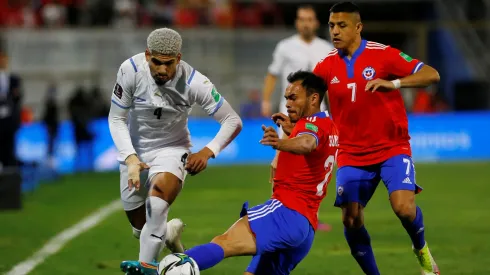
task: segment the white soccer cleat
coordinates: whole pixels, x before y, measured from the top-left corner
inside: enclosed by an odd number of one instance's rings
[[[181,233],[183,232],[185,225],[181,219],[176,218],[171,220],[167,223],[167,232],[166,236],[165,243],[169,250],[173,253],[184,253],[185,251],[180,239],[181,237]]]

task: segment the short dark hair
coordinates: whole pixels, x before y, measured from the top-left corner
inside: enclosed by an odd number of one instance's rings
[[[288,75],[287,79],[289,83],[292,83],[301,80],[301,85],[306,90],[308,97],[314,93],[318,93],[320,97],[320,101],[323,101],[327,87],[323,79],[311,72],[299,70]]]
[[[350,13],[356,13],[360,14],[360,10],[358,6],[352,2],[348,1],[344,1],[346,2],[339,2],[333,5],[330,9],[330,13],[337,13],[341,12]]]

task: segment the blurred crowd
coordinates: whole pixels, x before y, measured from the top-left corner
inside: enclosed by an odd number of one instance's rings
[[[255,27],[275,25],[281,24],[283,20],[282,15],[277,5],[271,0],[242,3],[236,3],[232,0],[0,0],[0,27],[34,28],[79,27],[98,27],[133,28],[163,25],[185,28],[189,28],[197,26],[212,26],[225,28],[234,27]]]

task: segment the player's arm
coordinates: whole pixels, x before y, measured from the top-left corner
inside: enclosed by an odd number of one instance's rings
[[[264,80],[264,84],[262,94],[263,92],[262,99],[262,115],[266,116],[270,116],[272,111],[271,110],[271,98],[274,91],[277,80],[277,76],[281,73],[281,71],[284,61],[284,57],[282,53],[282,43],[279,43],[276,47],[273,53],[273,59],[271,63],[268,68],[268,72]]]
[[[299,121],[295,127],[298,129],[298,133],[295,137],[286,139],[279,139],[277,133],[273,127],[268,127],[262,126],[264,133],[261,144],[270,146],[277,150],[285,152],[289,152],[295,154],[305,155],[310,153],[316,149],[322,136],[323,136],[321,131],[318,126],[312,123],[306,123],[303,121]]]
[[[132,103],[132,97],[135,87],[135,72],[129,60],[126,60],[120,67],[118,72],[116,81],[111,98],[111,105],[109,115],[109,127],[112,138],[119,153],[118,159],[121,161],[125,161],[129,156],[137,154],[132,144],[127,124],[127,116]]]
[[[318,145],[316,137],[309,135],[305,135],[301,135],[290,139],[281,139],[278,143],[277,150],[302,155],[308,154],[315,150]]]
[[[191,88],[191,93],[194,97],[194,101],[203,108],[206,113],[220,123],[221,125],[220,129],[214,138],[201,150],[197,153],[190,156],[187,162],[186,168],[191,174],[195,174],[201,171],[206,167],[208,159],[217,157],[220,152],[227,147],[240,132],[242,128],[242,121],[238,115],[227,101],[217,91],[213,83],[206,77],[197,71],[196,71],[192,80],[189,84]]]
[[[133,185],[139,190],[139,170],[147,168],[146,164],[141,163],[132,144],[127,123],[127,116],[132,103],[132,97],[135,87],[135,74],[134,69],[129,60],[126,60],[121,66],[118,72],[116,81],[111,98],[111,105],[108,119],[110,132],[115,145],[119,152],[118,160],[125,163],[128,167],[129,188],[131,189]]]
[[[423,62],[413,58],[395,48],[388,47],[381,52],[385,57],[383,59],[391,75],[399,76],[400,78],[390,81],[379,79],[372,80],[367,83],[365,90],[370,90],[374,92],[380,88],[390,90],[402,88],[411,88],[426,87],[434,83],[439,82],[440,78],[439,74],[436,69],[423,63]]]

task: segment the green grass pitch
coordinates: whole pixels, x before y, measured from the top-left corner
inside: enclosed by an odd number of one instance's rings
[[[425,189],[416,199],[424,214],[427,239],[443,275],[453,275],[490,274],[490,213],[487,202],[490,194],[490,163],[417,164],[417,182]],[[100,207],[119,197],[119,174],[110,173],[68,175],[55,182],[44,184],[36,191],[24,195],[24,208],[20,211],[0,212],[0,274],[6,272],[16,264],[28,258],[48,240],[59,232],[76,223]],[[200,175],[188,178],[183,191],[172,207],[169,218],[181,217],[187,225],[182,239],[187,247],[207,242],[214,236],[223,232],[238,218],[242,203],[247,199],[251,205],[261,203],[270,197],[271,188],[267,181],[269,172],[267,166],[232,166],[228,167],[211,167]],[[99,275],[122,274],[118,268],[121,260],[137,259],[139,242],[132,237],[131,229],[122,208],[94,228],[71,241],[58,253],[48,258],[31,273],[40,275],[65,274],[84,274]],[[381,184],[366,211],[366,227],[370,233],[381,274],[420,275],[416,261],[411,251],[410,241],[400,223],[391,211],[385,187]],[[335,179],[332,179],[327,197],[322,205],[319,218],[334,225],[330,233],[318,232],[312,249],[306,259],[298,265],[293,274],[310,275],[357,275],[362,274],[354,260],[344,239],[340,211],[332,206],[335,196]],[[205,275],[221,275],[242,274],[251,257],[239,257],[225,260],[213,269],[201,273]]]

